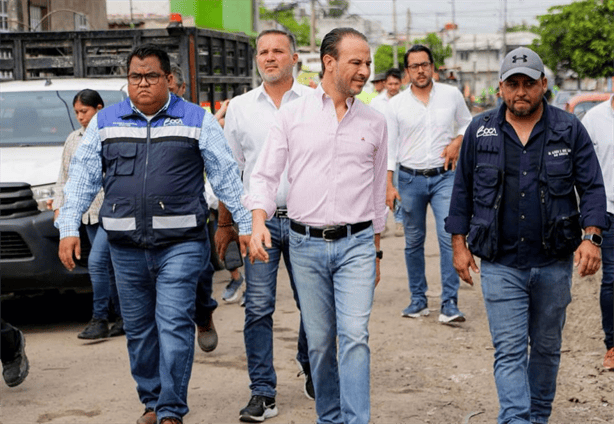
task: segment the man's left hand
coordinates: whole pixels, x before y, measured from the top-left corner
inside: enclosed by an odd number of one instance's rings
[[[453,139],[449,145],[445,147],[441,155],[441,157],[445,158],[444,168],[446,171],[450,169],[455,171],[457,161],[459,157],[460,150],[462,142],[462,136],[458,136],[457,138]]]
[[[595,274],[599,270],[601,262],[601,255],[600,248],[596,246],[588,240],[584,240],[577,249],[574,256],[574,266],[578,268],[578,272],[581,277]]]

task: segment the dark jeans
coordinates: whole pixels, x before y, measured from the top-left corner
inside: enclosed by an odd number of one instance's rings
[[[210,318],[210,314],[217,308],[218,304],[216,300],[212,298],[212,282],[214,271],[213,265],[209,259],[199,277],[196,290],[195,313],[194,320],[197,325],[202,327],[207,326]]]
[[[92,317],[99,319],[109,319],[109,299],[112,302],[115,313],[119,316],[121,315],[118,295],[107,235],[104,229],[99,224],[85,225],[85,226],[91,246],[88,262],[88,268],[92,285],[93,295],[93,308]]]
[[[603,232],[602,255],[602,280],[600,294],[600,301],[602,316],[602,325],[605,335],[604,341],[608,350],[614,346],[614,298],[613,294],[614,290],[614,228],[611,227],[608,231]],[[612,224],[614,227],[614,216],[610,214]]]
[[[20,342],[19,331],[14,327],[10,324],[1,319],[1,326],[0,330],[1,336],[1,362],[4,363],[9,362],[13,360],[20,347]]]

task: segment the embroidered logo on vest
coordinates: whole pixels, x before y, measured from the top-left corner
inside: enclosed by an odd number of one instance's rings
[[[183,122],[181,118],[166,118],[163,126],[182,126],[183,124]]]
[[[477,138],[484,136],[498,136],[498,134],[496,130],[496,128],[485,128],[485,126],[482,126],[477,130],[476,137]]]

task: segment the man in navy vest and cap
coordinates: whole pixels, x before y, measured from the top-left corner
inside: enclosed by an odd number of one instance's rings
[[[592,275],[600,268],[601,231],[608,228],[604,185],[599,164],[588,133],[575,116],[549,105],[544,98],[547,86],[542,59],[529,48],[519,48],[510,52],[502,62],[499,85],[503,103],[499,108],[475,117],[465,133],[456,173],[453,192],[445,228],[452,236],[454,266],[462,280],[472,285],[470,271],[479,272],[472,255],[481,257],[481,282],[495,353],[494,372],[500,404],[499,424],[548,423],[555,394],[566,308],[571,301],[572,272],[575,265],[580,276]]]
[[[204,195],[203,172],[207,175],[216,195],[228,208],[239,225],[243,255],[251,232],[251,216],[241,205],[242,186],[237,166],[221,129],[213,116],[198,106],[181,100],[168,92],[172,77],[168,53],[154,45],[146,44],[135,48],[127,58],[129,99],[102,110],[92,119],[70,167],[69,181],[65,187],[66,202],[55,225],[60,229],[60,259],[69,270],[75,267],[73,256],[80,257],[79,219],[102,185],[106,195],[99,217],[109,239],[128,343],[131,370],[145,413],[137,420],[138,424],[177,424],[187,412],[187,388],[191,373],[194,351],[194,302],[198,277],[209,257],[210,248],[205,230],[208,210]]]

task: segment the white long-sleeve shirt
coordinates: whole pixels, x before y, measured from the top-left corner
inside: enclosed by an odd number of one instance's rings
[[[470,113],[460,92],[457,88],[444,84],[434,82],[426,105],[413,94],[411,86],[390,100],[386,112],[388,127],[388,170],[395,170],[397,163],[409,168],[421,170],[440,167],[444,165],[445,160],[441,155],[444,149],[456,136],[463,135],[472,118]]]

